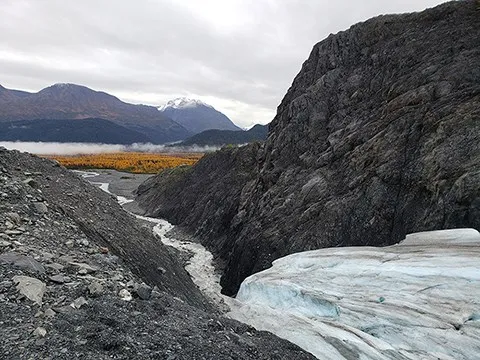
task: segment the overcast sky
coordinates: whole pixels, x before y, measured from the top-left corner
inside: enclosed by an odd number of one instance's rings
[[[110,93],[127,102],[161,105],[171,98],[182,96],[198,98],[212,105],[227,115],[239,126],[248,127],[256,123],[269,123],[275,114],[276,108],[308,55],[313,45],[330,34],[343,30],[355,23],[379,14],[417,11],[443,3],[436,0],[163,0],[0,0],[0,84],[9,88],[37,91],[54,83],[65,82],[80,84]]]

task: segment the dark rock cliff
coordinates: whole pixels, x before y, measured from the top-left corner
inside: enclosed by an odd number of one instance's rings
[[[173,179],[162,174],[140,187],[138,199],[147,212],[170,219],[195,231],[227,263],[222,281],[225,293],[234,294],[245,277],[269,266],[272,260],[293,252],[332,246],[393,244],[410,232],[469,226],[480,230],[480,66],[480,12],[474,0],[447,3],[420,13],[378,17],[351,27],[316,44],[280,105],[273,121],[265,145],[257,151],[256,145],[209,156],[184,174]]]

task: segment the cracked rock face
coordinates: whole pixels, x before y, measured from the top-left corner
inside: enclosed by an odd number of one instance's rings
[[[162,175],[149,180],[138,190],[138,200],[147,212],[188,227],[202,237],[205,244],[227,263],[221,283],[226,294],[234,294],[245,277],[270,266],[273,260],[290,253],[332,246],[367,245],[388,245],[399,241],[409,232],[461,227],[480,228],[480,67],[480,31],[479,12],[474,0],[448,3],[416,14],[381,16],[353,26],[316,44],[280,105],[276,116],[269,127],[269,136],[263,147],[256,152],[255,145],[239,150],[231,150],[229,158],[224,152],[205,158],[185,174],[172,177]]]

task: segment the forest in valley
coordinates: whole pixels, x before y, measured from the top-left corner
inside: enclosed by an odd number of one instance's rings
[[[44,156],[56,160],[62,165],[71,169],[114,169],[120,171],[135,173],[155,173],[168,168],[174,168],[181,165],[193,165],[204,155],[200,153],[166,153],[162,154],[156,153],[126,152],[120,153],[110,153],[64,156]]]

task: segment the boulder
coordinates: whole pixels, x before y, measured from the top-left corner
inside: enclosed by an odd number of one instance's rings
[[[46,284],[39,280],[38,279],[26,276],[14,276],[12,280],[17,284],[17,289],[20,293],[20,294],[24,296],[41,307],[42,303],[43,296],[46,290]]]

